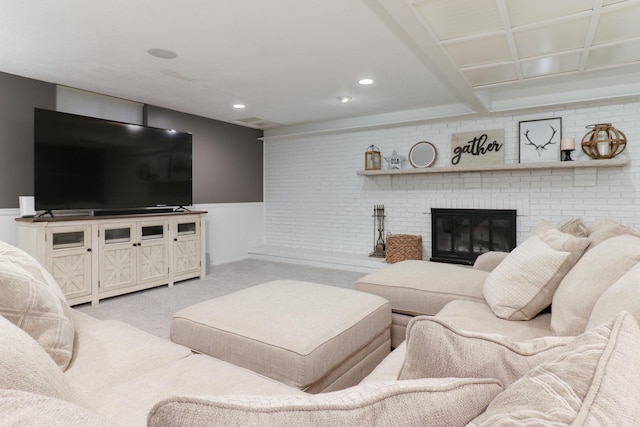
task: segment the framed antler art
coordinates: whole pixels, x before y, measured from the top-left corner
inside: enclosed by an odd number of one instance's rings
[[[519,122],[519,153],[520,163],[556,162],[560,161],[560,143],[562,136],[562,118],[548,118],[546,119],[532,120]]]

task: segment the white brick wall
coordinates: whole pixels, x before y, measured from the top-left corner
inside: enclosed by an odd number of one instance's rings
[[[372,214],[374,204],[384,204],[386,214],[386,232],[422,234],[426,258],[430,256],[430,207],[517,209],[518,244],[522,242],[540,217],[555,222],[574,217],[583,217],[586,222],[605,217],[633,225],[640,230],[640,210],[636,208],[640,183],[640,97],[623,102],[607,102],[511,114],[497,114],[484,118],[459,119],[389,128],[270,140],[265,142],[265,244],[269,245],[336,252],[366,254],[373,249],[374,231]],[[432,141],[439,151],[436,166],[449,166],[451,133],[505,128],[505,163],[517,163],[519,155],[517,135],[519,121],[562,116],[563,137],[575,137],[578,146],[588,124],[611,123],[628,137],[627,149],[622,155],[630,159],[629,166],[597,169],[510,171],[367,177],[356,176],[356,171],[364,168],[364,153],[369,145],[376,144],[387,157],[395,150],[406,157],[413,143],[423,140]],[[574,159],[585,160],[586,156],[579,149],[572,153]]]

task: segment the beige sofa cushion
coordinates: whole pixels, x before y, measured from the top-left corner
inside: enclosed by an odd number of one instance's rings
[[[580,336],[565,347],[565,351],[552,360],[533,369],[521,379],[510,386],[493,400],[486,412],[472,422],[471,426],[514,425],[564,425],[633,426],[640,425],[640,407],[637,400],[640,395],[640,351],[640,330],[634,318],[627,313],[623,313],[610,323],[591,330]]]
[[[533,235],[511,252],[489,275],[484,284],[483,293],[487,302],[497,316],[509,320],[529,320],[550,305],[554,293],[560,282],[585,251],[589,243],[589,239],[576,237],[550,227],[537,235]]]
[[[621,277],[603,293],[597,301],[592,311],[586,328],[589,329],[609,321],[616,316],[622,311],[626,311],[633,315],[636,320],[640,322],[640,263],[637,264]]]
[[[401,369],[403,365],[406,354],[406,340],[404,340],[381,362],[376,366],[374,370],[361,381],[360,384],[376,382],[391,381],[398,380]]]
[[[340,391],[309,396],[283,396],[271,397],[249,396],[194,397],[176,397],[158,403],[149,413],[148,427],[180,426],[201,427],[212,425],[237,426],[307,426],[311,427],[360,426],[391,426],[400,423],[404,426],[423,426],[464,425],[484,410],[489,403],[502,389],[498,381],[491,379],[424,379],[420,380],[386,382],[361,385]]]
[[[482,286],[489,273],[481,270],[463,267],[458,265],[414,260],[407,260],[392,265],[364,276],[356,284],[356,289],[362,291],[378,295],[389,301],[394,312],[412,315],[434,315],[447,303],[454,300],[467,300],[479,302],[485,302],[482,293]]]
[[[59,368],[37,342],[31,336],[0,315],[0,389],[13,389],[36,393],[68,401],[74,403],[81,403],[81,399],[67,382]]]
[[[535,317],[529,321],[514,321],[502,319],[497,317],[486,303],[479,303],[468,301],[459,300],[450,302],[437,314],[437,318],[447,322],[450,325],[458,329],[469,331],[484,333],[500,334],[518,341],[524,341],[536,338],[552,335],[550,325],[551,317],[551,313],[543,313]]]
[[[17,325],[38,341],[61,369],[65,370],[72,356],[74,333],[73,323],[67,316],[68,306],[61,291],[51,276],[31,257],[23,251],[5,243],[0,243],[0,314]]]
[[[608,218],[602,218],[597,220],[596,220],[587,224],[587,228],[588,234],[589,235],[602,229],[605,228],[617,225],[619,224],[615,221]]]
[[[188,357],[192,353],[189,349],[152,335],[119,321],[107,320],[103,321],[79,321],[76,330],[77,338],[75,344],[74,357],[64,375],[67,381],[85,396],[93,396],[144,373],[166,365],[174,361]],[[77,311],[72,309],[73,317],[82,318]]]
[[[160,401],[175,396],[191,395],[198,396],[241,395],[249,394],[256,395],[306,395],[302,391],[232,364],[204,355],[196,354],[173,362],[136,376],[132,376],[130,380],[85,396],[86,400],[97,413],[106,416],[123,426],[143,426],[152,407]]]
[[[638,236],[637,231],[631,226],[618,223],[609,219],[603,219],[594,222],[588,226],[589,235],[588,236],[591,243],[589,248],[593,248],[604,241],[610,238],[622,235],[629,234]]]
[[[117,427],[108,419],[100,416],[72,403],[46,396],[17,390],[0,390],[0,419],[5,426],[33,426],[62,427]]]
[[[560,284],[553,297],[551,327],[555,335],[578,335],[585,330],[593,308],[600,297],[610,286],[640,261],[640,237],[628,234],[609,238],[586,252],[573,268],[569,271]]]
[[[509,252],[491,251],[482,254],[477,257],[473,265],[473,269],[481,270],[483,271],[490,272],[494,270],[509,254]]]
[[[544,219],[540,219],[536,224],[530,235],[538,235],[550,229],[555,229],[563,233],[566,233],[576,237],[588,237],[589,231],[588,227],[584,223],[581,218],[575,218],[563,221],[554,226]]]
[[[437,318],[424,316],[413,318],[408,328],[406,344],[407,348],[404,364],[399,376],[400,380],[423,378],[454,377],[484,377],[497,379],[505,386],[513,383],[532,368],[551,359],[563,351],[566,344],[574,339],[570,337],[545,337],[521,342],[517,342],[501,335],[468,332],[457,329]]]

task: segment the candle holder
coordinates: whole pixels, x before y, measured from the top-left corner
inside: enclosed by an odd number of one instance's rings
[[[574,161],[571,157],[571,152],[574,151],[575,147],[575,139],[573,138],[563,138],[561,141],[561,161]]]

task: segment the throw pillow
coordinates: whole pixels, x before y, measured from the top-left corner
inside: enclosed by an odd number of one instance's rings
[[[614,221],[607,219],[603,219],[589,225],[588,229],[589,233],[588,237],[591,243],[589,248],[592,248],[603,242],[610,238],[622,235],[629,234],[640,236],[637,231],[628,225],[620,224]]]
[[[29,262],[23,262],[11,256],[0,256],[0,314],[24,330],[36,340],[49,354],[63,371],[67,368],[72,356],[74,336],[74,325],[67,315],[68,306],[58,287],[57,291],[44,277],[33,273],[32,266]]]
[[[437,317],[420,316],[412,319],[408,326],[406,343],[407,347],[405,359],[399,376],[400,380],[423,378],[452,377],[467,378],[480,377],[497,379],[506,387],[521,377],[532,368],[551,359],[564,350],[564,346],[574,338],[568,337],[546,337],[520,342],[516,342],[502,335],[470,332],[455,328]]]
[[[588,237],[589,233],[589,229],[580,218],[574,218],[559,223],[554,227],[547,221],[543,219],[539,220],[530,235],[538,235],[541,233],[550,229],[556,229],[562,232],[578,237]]]
[[[570,234],[577,237],[587,237],[589,233],[587,226],[584,223],[581,218],[575,218],[563,221],[557,224],[555,228],[562,232]]]
[[[587,227],[588,234],[591,234],[599,230],[604,227],[608,227],[613,225],[617,225],[618,223],[608,218],[602,218],[597,220],[596,220],[588,224]]]
[[[598,299],[594,306],[587,324],[587,330],[609,321],[622,311],[626,311],[633,315],[636,320],[640,319],[640,286],[637,285],[640,283],[640,263],[637,264],[610,286]]]
[[[407,426],[426,426],[463,425],[485,410],[488,404],[503,388],[495,379],[463,379],[449,378],[383,382],[360,385],[339,391],[314,395],[266,396],[245,396],[175,397],[159,402],[149,413],[147,426],[188,426],[192,427],[217,425],[254,426],[307,426],[311,427],[360,426],[392,426],[400,421]]]
[[[551,304],[554,292],[564,277],[582,255],[589,243],[588,239],[575,237],[553,228],[549,228],[537,235],[532,236],[516,248],[489,274],[483,286],[483,294],[489,306],[498,317],[509,320],[530,320]]]
[[[68,308],[65,296],[55,280],[47,270],[37,261],[30,255],[23,250],[4,242],[0,242],[0,258],[10,261],[24,269],[26,273],[32,275],[35,279],[47,284],[51,289],[62,300],[64,308]]]
[[[627,313],[622,313],[610,323],[591,330],[578,337],[565,347],[565,351],[552,360],[533,369],[521,379],[515,382],[493,400],[486,411],[472,422],[470,426],[509,425],[640,425],[640,405],[636,402],[640,392],[640,351],[640,330],[634,318]]]
[[[0,315],[0,389],[13,389],[26,391],[44,395],[68,401],[74,403],[80,403],[80,400],[72,388],[67,382],[62,372],[38,343],[25,332]]]
[[[108,420],[77,405],[61,400],[37,394],[16,390],[0,390],[0,417],[3,425],[12,426],[54,426],[77,427],[116,427],[113,423]]]
[[[553,297],[552,304],[551,329],[555,335],[564,335],[575,336],[585,331],[591,313],[598,299],[609,287],[640,261],[640,238],[629,234],[609,238],[586,252],[583,256],[562,280]]]

